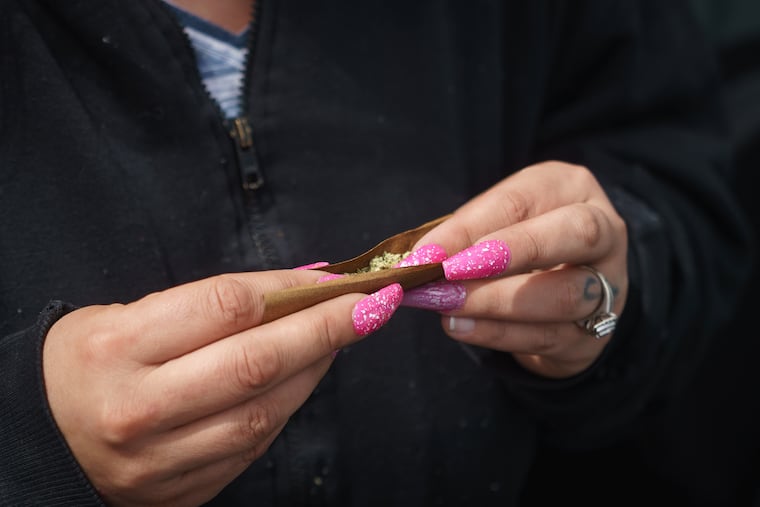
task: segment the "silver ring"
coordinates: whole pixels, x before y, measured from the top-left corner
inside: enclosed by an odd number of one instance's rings
[[[618,317],[612,310],[614,303],[614,296],[612,288],[605,276],[595,268],[585,265],[578,266],[588,271],[596,276],[600,283],[602,288],[602,299],[594,312],[587,318],[577,322],[580,327],[586,330],[586,332],[597,339],[600,339],[614,332],[617,323]]]

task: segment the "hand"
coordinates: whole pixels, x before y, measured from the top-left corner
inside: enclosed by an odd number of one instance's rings
[[[467,293],[464,306],[443,316],[444,329],[451,337],[462,342],[511,353],[527,369],[543,376],[558,378],[571,376],[585,370],[600,355],[610,338],[595,339],[576,324],[594,312],[601,302],[601,287],[598,279],[580,265],[592,266],[604,274],[612,286],[615,299],[613,311],[621,316],[626,301],[628,286],[626,225],[591,172],[586,167],[551,161],[528,167],[512,175],[459,208],[451,218],[422,237],[416,247],[432,244],[442,245],[448,253],[457,252],[479,242],[496,239],[503,241],[511,249],[511,263],[504,275],[483,280],[463,282]]]
[[[64,316],[49,331],[43,353],[45,383],[52,412],[73,453],[100,494],[112,505],[196,505],[208,500],[266,450],[295,410],[305,401],[331,364],[333,353],[379,327],[395,309],[401,297],[400,285],[382,289],[383,320],[371,320],[379,313],[359,311],[378,302],[375,295],[348,294],[258,327],[263,311],[263,293],[295,285],[314,283],[321,273],[291,270],[218,276],[156,293],[128,305],[88,306]]]

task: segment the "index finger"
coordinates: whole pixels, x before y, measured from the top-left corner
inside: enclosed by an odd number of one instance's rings
[[[132,358],[143,363],[162,363],[202,347],[208,344],[258,325],[261,321],[265,306],[264,297],[266,293],[306,284],[314,284],[321,274],[317,271],[276,270],[265,272],[224,274],[182,285],[149,295],[122,308],[123,318],[119,320],[120,332],[132,338],[133,343],[129,350]]]
[[[469,201],[456,210],[449,219],[426,234],[416,243],[415,248],[431,243],[442,245],[450,256],[478,242],[491,233],[545,213],[551,210],[574,203],[591,201],[594,194],[593,189],[600,187],[593,176],[585,167],[557,162],[544,162],[520,170]]]
[[[298,374],[343,347],[360,339],[350,318],[351,308],[364,296],[360,294],[347,294],[220,340],[161,365],[150,373],[143,382],[142,404],[147,407],[160,406],[161,410],[151,411],[151,424],[154,429],[167,429],[220,412],[263,393]]]

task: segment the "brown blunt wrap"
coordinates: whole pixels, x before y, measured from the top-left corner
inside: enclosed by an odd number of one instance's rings
[[[450,217],[450,215],[446,215],[423,224],[415,228],[399,233],[384,240],[369,250],[354,258],[320,268],[320,270],[338,274],[343,273],[355,273],[360,269],[369,266],[370,261],[375,257],[387,253],[404,254],[410,250],[424,234]]]
[[[406,290],[442,278],[444,274],[442,263],[432,264],[402,268],[395,268],[372,272],[347,275],[345,277],[328,281],[313,285],[300,286],[273,292],[265,294],[265,307],[262,323],[276,319],[341,295],[351,293],[365,293],[369,294],[393,283],[399,283]]]
[[[368,266],[373,258],[386,252],[402,254],[409,251],[424,234],[451,216],[447,215],[395,235],[379,243],[373,248],[354,258],[320,268],[319,270],[337,274],[352,273],[340,278],[312,285],[294,287],[265,294],[265,307],[262,323],[268,322],[341,295],[351,293],[371,293],[393,283],[398,283],[406,290],[443,278],[444,274],[441,263],[387,269],[373,272],[355,273],[360,269]]]

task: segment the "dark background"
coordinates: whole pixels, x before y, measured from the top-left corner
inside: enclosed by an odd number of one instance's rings
[[[637,438],[612,448],[581,454],[548,449],[541,452],[524,496],[524,505],[528,507],[565,504],[591,506],[651,505],[682,506],[760,506],[760,365],[756,362],[760,354],[760,301],[756,288],[760,279],[760,271],[756,262],[736,319],[713,342],[691,388],[661,414],[643,424]],[[692,0],[695,14],[719,52],[724,84],[725,99],[734,145],[737,195],[746,209],[756,231],[760,231],[760,185],[755,183],[760,171],[760,0]]]

